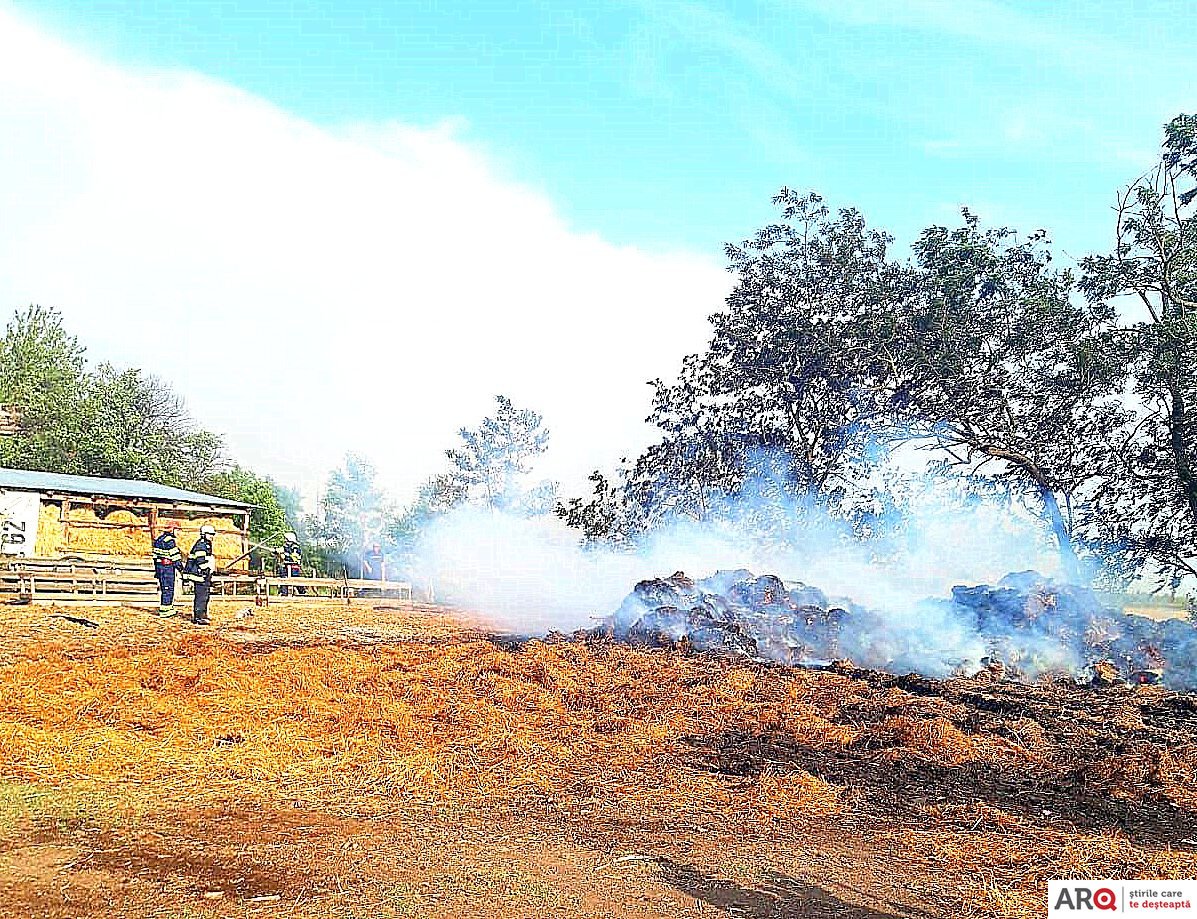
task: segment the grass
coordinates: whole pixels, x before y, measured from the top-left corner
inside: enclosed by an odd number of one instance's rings
[[[69,782],[62,784],[48,785],[0,777],[0,834],[9,835],[21,827],[32,825],[61,829],[80,823],[94,824],[123,822],[131,817],[128,799],[120,815],[114,813],[111,795],[93,782]]]

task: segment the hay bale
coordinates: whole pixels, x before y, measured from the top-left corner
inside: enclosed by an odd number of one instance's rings
[[[65,551],[89,554],[131,557],[146,557],[150,551],[150,535],[148,515],[143,516],[128,508],[118,508],[103,514],[97,512],[97,506],[85,506],[71,507],[68,517],[69,530],[66,535]]]
[[[40,557],[54,557],[62,554],[65,538],[65,527],[60,518],[62,509],[61,502],[42,501],[39,511],[38,530],[35,544],[34,555]]]
[[[100,505],[76,505],[71,507],[66,522],[62,520],[62,503],[58,501],[43,501],[39,513],[38,533],[34,554],[39,557],[52,558],[69,555],[102,556],[117,560],[145,560],[152,555],[152,540],[148,510]],[[237,523],[232,518],[217,516],[187,516],[166,512],[159,517],[161,527],[173,523],[179,527],[178,543],[185,554],[198,538],[201,525],[211,525],[218,531],[213,547],[218,563],[223,566],[243,553],[242,537]],[[248,563],[236,566],[236,570],[244,570]]]

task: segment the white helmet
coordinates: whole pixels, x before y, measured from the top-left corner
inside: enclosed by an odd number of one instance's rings
[[[297,542],[297,535],[293,532],[288,532],[284,534],[285,540],[290,543]]]
[[[216,535],[216,530],[214,526],[210,525],[203,525],[200,529],[200,535],[211,537]]]

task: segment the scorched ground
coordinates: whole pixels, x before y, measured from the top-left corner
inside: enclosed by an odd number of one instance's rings
[[[17,916],[771,916],[834,917],[1040,915],[1047,878],[1059,877],[1197,877],[1197,699],[1157,686],[1026,685],[985,676],[939,681],[855,669],[805,670],[712,655],[561,638],[527,641],[490,633],[484,623],[436,610],[364,603],[275,607],[238,619],[244,605],[218,607],[211,633],[120,607],[71,608],[100,627],[86,629],[43,608],[8,608],[0,622],[1,914]]]

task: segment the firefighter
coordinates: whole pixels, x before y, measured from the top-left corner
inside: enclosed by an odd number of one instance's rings
[[[160,587],[160,596],[159,617],[169,618],[175,615],[174,600],[177,573],[182,561],[182,557],[176,541],[178,529],[177,524],[169,523],[152,543],[155,574]]]
[[[184,569],[183,577],[193,584],[194,597],[193,610],[193,622],[198,625],[209,625],[208,605],[216,562],[213,546],[216,530],[210,525],[201,526],[199,537],[193,546]]]
[[[302,577],[302,551],[298,543],[297,536],[294,532],[287,532],[284,537],[284,544],[281,550],[278,574],[280,578],[297,577]],[[289,594],[289,587],[280,585],[279,595],[285,596]],[[306,594],[306,588],[301,586],[296,588],[298,594]]]
[[[385,555],[379,543],[373,543],[370,549],[362,556],[362,578],[369,580],[386,580],[386,562]]]

